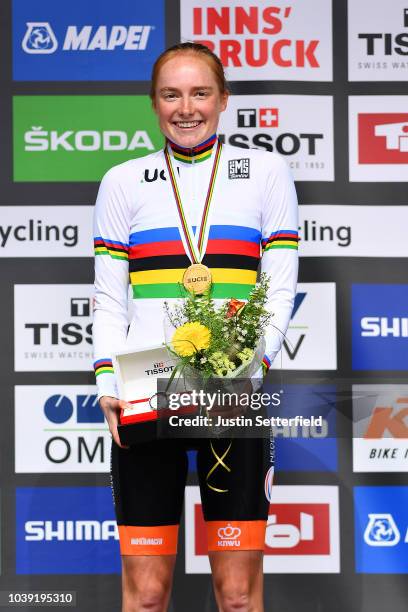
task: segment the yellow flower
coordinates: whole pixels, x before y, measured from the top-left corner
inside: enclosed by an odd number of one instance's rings
[[[210,343],[211,333],[207,327],[198,322],[188,322],[176,329],[172,339],[172,344],[173,350],[181,357],[193,355],[197,351],[208,348]]]

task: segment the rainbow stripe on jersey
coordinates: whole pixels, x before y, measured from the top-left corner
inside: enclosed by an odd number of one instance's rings
[[[169,227],[146,230],[131,234],[129,242],[129,271],[134,299],[157,298],[177,298],[184,297],[188,294],[182,285],[182,278],[185,270],[191,263],[185,253],[178,227]],[[260,249],[261,235],[258,229],[243,226],[225,225],[211,225],[206,250],[202,263],[211,269],[212,278],[211,297],[224,299],[232,297],[239,299],[247,299],[256,281],[257,271],[260,258]]]
[[[278,248],[286,248],[297,249],[299,240],[298,233],[297,231],[287,230],[281,230],[272,232],[268,238],[262,239],[262,252],[265,252],[271,249]]]
[[[128,257],[128,253],[129,247],[127,244],[105,238],[99,236],[94,238],[94,247],[95,255],[110,255],[114,259],[124,260],[127,261]]]
[[[169,145],[173,153],[173,156],[175,160],[190,164],[202,162],[211,157],[213,147],[218,139],[215,133],[209,139],[198,145],[192,148],[188,148],[182,147],[168,140]]]

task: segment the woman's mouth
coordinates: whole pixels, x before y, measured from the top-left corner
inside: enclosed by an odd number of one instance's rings
[[[194,128],[201,124],[203,122],[201,121],[198,120],[194,121],[181,121],[175,122],[176,127],[183,129],[189,129]]]

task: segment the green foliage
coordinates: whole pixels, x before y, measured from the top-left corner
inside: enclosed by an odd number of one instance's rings
[[[177,328],[188,322],[198,322],[207,327],[211,333],[211,340],[209,348],[196,352],[193,356],[183,357],[177,356],[180,365],[198,370],[205,378],[213,376],[225,376],[232,372],[243,363],[250,362],[254,355],[254,351],[270,320],[271,316],[265,307],[269,285],[269,278],[263,273],[259,280],[250,293],[248,301],[235,313],[234,309],[230,309],[231,300],[226,300],[221,306],[217,307],[208,292],[201,296],[190,294],[186,299],[171,307],[165,302],[166,313],[173,327]]]

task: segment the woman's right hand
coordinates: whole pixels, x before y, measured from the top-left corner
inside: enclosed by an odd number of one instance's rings
[[[119,416],[121,410],[125,409],[130,407],[128,403],[122,400],[109,396],[102,396],[99,400],[99,404],[104,414],[109,427],[109,429],[115,443],[121,448],[125,449],[130,447],[121,444],[118,432]]]

